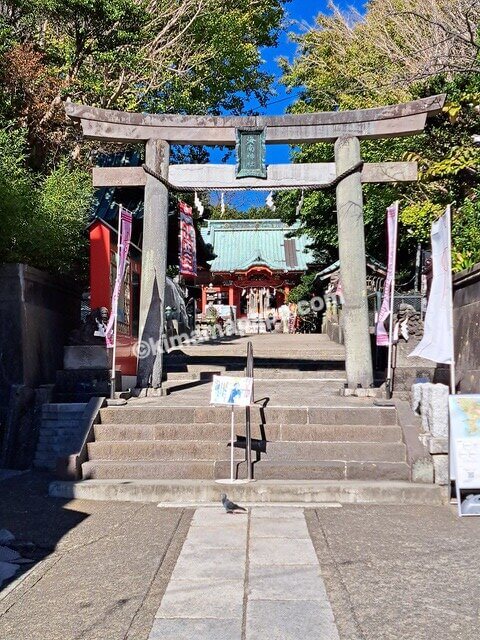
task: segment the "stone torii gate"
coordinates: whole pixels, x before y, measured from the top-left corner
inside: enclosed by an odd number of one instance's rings
[[[445,95],[437,95],[408,103],[363,110],[272,116],[223,117],[207,116],[157,115],[112,111],[69,103],[65,105],[67,116],[81,123],[85,138],[121,143],[144,142],[146,172],[142,167],[98,168],[93,169],[93,186],[145,186],[139,340],[161,344],[163,321],[167,241],[168,188],[201,191],[251,189],[271,191],[282,189],[314,189],[336,184],[339,253],[344,301],[344,324],[347,380],[349,388],[369,387],[373,382],[367,299],[362,183],[416,181],[417,163],[405,162],[361,163],[360,140],[413,135],[424,131],[427,116],[437,114],[443,107]],[[289,144],[314,143],[320,141],[335,142],[335,163],[326,163],[265,165],[264,144]],[[237,146],[239,165],[169,165],[170,144],[212,145]],[[161,388],[163,355],[160,347],[156,353],[138,360],[137,387]]]

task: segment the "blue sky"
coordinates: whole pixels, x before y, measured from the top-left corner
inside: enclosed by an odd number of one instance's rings
[[[262,51],[264,62],[263,68],[278,79],[281,74],[276,60],[280,57],[285,57],[292,61],[296,51],[296,44],[291,41],[288,36],[289,32],[300,32],[309,26],[314,26],[315,18],[320,12],[327,12],[327,0],[293,0],[286,5],[287,21],[294,22],[280,36],[278,46],[274,48],[269,48]],[[275,96],[271,98],[266,108],[261,108],[253,101],[247,106],[256,110],[261,114],[276,115],[285,113],[288,106],[294,102],[298,89],[288,94],[282,84],[276,80],[274,84]],[[234,195],[229,193],[226,197],[227,201],[243,210],[253,205],[263,205],[267,194],[263,192],[243,192]],[[289,161],[289,145],[267,145],[267,163],[285,163]],[[360,9],[364,3],[357,0],[347,2],[341,1],[336,4],[345,9],[352,6]],[[220,162],[224,154],[218,150],[211,150],[211,162]],[[213,201],[217,201],[218,195],[212,194]],[[232,157],[228,163],[234,163],[236,158]]]

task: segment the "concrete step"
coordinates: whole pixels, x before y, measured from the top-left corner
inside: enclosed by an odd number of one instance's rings
[[[280,369],[276,368],[263,368],[254,370],[254,380],[317,380],[324,383],[329,383],[333,388],[337,389],[341,388],[346,381],[345,371],[341,370],[335,371],[326,371],[322,370],[316,371],[310,371],[290,369],[284,368]]]
[[[74,414],[76,413],[80,415],[82,414],[86,407],[86,403],[81,402],[79,403],[50,403],[42,405],[42,417],[51,415],[56,416],[60,413],[63,414]]]
[[[343,461],[298,461],[262,460],[253,464],[253,475],[255,479],[318,480],[340,480],[347,479],[370,480],[410,480],[410,468],[406,462]],[[94,459],[82,464],[83,479],[178,479],[214,479],[230,477],[230,460],[185,460],[181,461],[163,460],[98,460]],[[235,477],[241,479],[247,478],[247,467],[244,459],[236,459],[235,464]]]
[[[410,468],[406,462],[380,462],[364,461],[360,462],[350,461],[326,461],[314,462],[302,461],[294,462],[262,460],[254,465],[254,479],[259,480],[273,480],[277,479],[300,480],[342,480],[346,479],[375,480],[403,480],[408,481],[410,477]],[[238,478],[246,478],[246,465],[242,465],[238,472]]]
[[[406,446],[402,443],[396,443],[356,442],[352,443],[338,442],[272,442],[267,444],[261,458],[270,461],[284,461],[294,465],[296,461],[309,461],[313,462],[328,461],[361,461],[384,462],[406,462]]]
[[[265,368],[255,368],[254,375],[254,379],[307,379],[330,380],[336,380],[343,384],[346,380],[345,374],[345,370],[300,370],[293,368]],[[200,365],[196,365],[190,370],[185,370],[182,366],[171,370],[167,368],[167,380],[193,380],[206,379],[210,378],[214,375],[220,375],[225,373],[225,369],[215,368],[209,369]],[[237,373],[240,375],[245,375],[245,367],[237,369]]]
[[[404,443],[352,442],[260,442],[258,448],[262,455],[262,460],[287,462],[294,464],[298,461],[318,462],[331,460],[335,461],[406,462],[406,448]],[[88,446],[88,460],[164,460],[168,461],[213,460],[222,460],[230,456],[229,447],[227,441],[219,442],[192,440],[148,440],[141,442],[136,441],[108,442],[91,442]],[[242,459],[244,455],[244,447],[235,447],[234,459]]]
[[[54,428],[69,428],[73,425],[77,425],[81,423],[83,416],[83,412],[64,412],[66,413],[48,414],[50,413],[42,414],[42,425],[47,429],[51,427]]]
[[[226,491],[231,499],[247,506],[251,504],[299,504],[306,507],[319,503],[362,504],[388,504],[399,505],[403,504],[436,505],[447,504],[447,494],[445,488],[436,485],[420,484],[398,481],[319,480],[311,481],[261,480],[253,483],[222,486],[213,481],[197,480],[133,480],[129,482],[122,480],[92,480],[77,482],[54,481],[50,485],[49,492],[52,497],[85,499],[109,501],[115,500],[128,501],[157,502],[180,506],[210,504],[219,505],[221,491]]]
[[[72,453],[78,445],[78,435],[86,403],[50,403],[42,405],[41,422],[34,460],[34,467],[54,469],[59,457]]]
[[[226,372],[227,365],[214,365],[216,364],[208,365],[203,363],[196,364],[192,364],[185,362],[167,362],[165,365],[164,371],[166,371],[167,375],[184,373],[185,374],[198,375],[202,373],[218,374],[219,375]],[[241,372],[245,366],[245,361],[242,366],[240,363],[234,370]]]
[[[406,458],[406,446],[402,443],[357,442],[353,443],[337,442],[257,442],[257,450],[262,453],[262,459],[273,461],[284,461],[294,464],[298,461],[353,461],[404,462]],[[230,454],[227,439],[222,442],[191,440],[156,440],[152,441],[127,441],[115,442],[101,441],[88,443],[89,460],[165,460],[170,461],[215,460],[227,458]],[[235,447],[235,458],[244,458],[244,448]]]
[[[207,380],[211,380],[214,375],[221,375],[224,371],[214,370],[201,370],[197,371],[167,371],[167,381],[192,381]]]
[[[101,397],[110,397],[110,392],[105,393],[104,390],[94,390],[86,392],[82,391],[72,392],[59,392],[55,391],[54,398],[60,403],[85,403],[85,406],[92,398]]]
[[[223,442],[175,440],[176,441],[155,441],[93,442],[88,444],[88,454],[89,460],[108,460],[141,461],[155,460],[164,461],[189,461],[227,459],[230,455],[230,448],[227,440]],[[245,455],[244,450],[235,447],[235,458],[242,459]]]
[[[255,422],[252,426],[252,438],[270,441],[312,441],[335,442],[402,442],[402,432],[399,426],[389,425],[385,426],[367,425],[319,425],[311,424],[273,425],[269,424],[262,428]],[[118,441],[133,440],[138,441],[161,440],[223,440],[229,437],[229,425],[222,425],[211,423],[197,424],[134,424],[130,425],[116,424],[98,424],[94,426],[95,441]],[[244,425],[238,425],[236,432],[237,437],[244,437],[245,433]]]
[[[210,480],[215,478],[215,464],[214,460],[203,461],[123,461],[89,460],[82,465],[82,475],[84,479],[123,479],[127,480],[136,479],[180,479],[189,478]]]
[[[255,369],[267,368],[285,368],[314,371],[345,368],[345,357],[334,350],[325,353],[321,359],[315,359],[311,357],[306,357],[305,351],[289,351],[287,357],[280,357],[272,355],[261,355],[255,354],[254,363]],[[168,355],[165,361],[166,370],[182,367],[192,370],[198,367],[209,368],[219,367],[228,370],[243,370],[246,365],[246,355],[227,354],[223,355],[216,354],[211,351],[202,355],[176,356]]]
[[[340,404],[317,407],[302,407],[298,408],[282,407],[267,407],[263,409],[259,406],[252,407],[251,413],[253,422],[259,422],[264,419],[266,424],[326,424],[357,425],[394,425],[398,423],[395,407],[383,407],[359,405],[348,405]],[[198,406],[194,407],[162,405],[162,406],[127,405],[120,407],[108,407],[101,410],[101,422],[111,424],[174,424],[205,423],[230,424],[231,410],[227,407]],[[244,423],[245,415],[243,411],[239,409],[235,414],[236,424]]]
[[[329,425],[319,424],[293,425],[281,425],[279,429],[280,433],[279,441],[312,441],[335,442],[402,442],[402,431],[400,427],[395,425],[377,426],[379,425]]]

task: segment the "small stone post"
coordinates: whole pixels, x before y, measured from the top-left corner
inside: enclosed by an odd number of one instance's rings
[[[346,375],[349,388],[356,388],[358,384],[367,389],[373,382],[373,373],[368,315],[368,306],[366,286],[366,262],[361,174],[360,170],[340,181],[336,189],[339,253],[342,290],[344,298],[343,311],[346,357]],[[335,146],[335,159],[337,176],[361,160],[359,138],[349,136],[337,139]]]
[[[145,388],[149,386],[160,390],[162,382],[164,307],[168,230],[168,188],[147,173],[144,198],[144,218],[142,252],[142,264],[140,298],[139,341],[140,341],[137,375],[137,388]],[[169,144],[162,140],[151,139],[147,141],[145,159],[146,165],[168,179],[169,157]]]

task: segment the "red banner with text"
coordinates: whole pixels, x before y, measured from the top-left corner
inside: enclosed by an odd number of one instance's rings
[[[197,276],[196,246],[196,237],[192,214],[192,208],[183,202],[179,202],[179,209],[179,271],[182,276]]]

